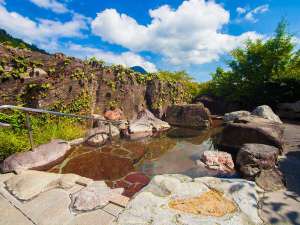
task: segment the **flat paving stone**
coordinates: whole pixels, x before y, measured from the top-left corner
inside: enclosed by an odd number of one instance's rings
[[[103,208],[101,209],[104,211],[116,217],[124,210],[124,208],[112,203],[110,203]]]
[[[70,213],[69,206],[71,202],[69,195],[65,190],[59,189],[55,189],[48,191],[41,194],[39,196],[32,200],[23,204],[21,210],[38,225],[60,225],[67,222],[72,220],[74,216]]]
[[[0,220],[0,225],[33,225],[33,223],[27,218],[16,208],[10,204],[10,202],[0,195],[0,213],[1,211]]]
[[[270,224],[274,224],[283,225],[283,224],[298,225],[300,224],[300,202],[292,194],[287,191],[278,191],[276,192],[265,193],[263,198],[261,198],[261,208],[259,211],[260,216],[266,223]]]
[[[7,173],[5,174],[1,174],[0,179],[0,185],[4,185],[4,182],[11,178],[12,177],[16,175],[13,173]]]
[[[110,225],[115,219],[116,218],[112,215],[104,211],[100,210],[96,210],[96,211],[89,212],[80,214],[76,216],[75,217],[74,219],[67,223],[64,223],[64,225]]]

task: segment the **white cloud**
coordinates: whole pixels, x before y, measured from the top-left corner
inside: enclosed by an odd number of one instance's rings
[[[238,14],[242,14],[246,13],[247,10],[246,9],[241,7],[237,7],[236,11],[237,11]]]
[[[130,67],[135,66],[139,66],[143,67],[146,71],[150,72],[154,72],[157,71],[156,66],[152,63],[146,60],[142,57],[141,56],[131,52],[125,52],[120,54],[116,54],[112,52],[103,51],[103,50],[95,48],[80,46],[82,45],[72,44],[67,44],[65,53],[66,52],[71,55],[80,58],[86,58],[95,57],[104,61],[108,63],[115,64],[119,64],[124,65]]]
[[[2,5],[0,5],[0,27],[4,29],[11,34],[17,37],[21,38],[30,43],[34,42],[40,46],[45,46],[47,50],[56,45],[57,40],[62,37],[83,37],[82,30],[88,29],[87,24],[88,19],[78,14],[74,14],[72,20],[63,23],[59,21],[40,19],[36,21],[32,20],[29,18],[15,12],[10,12]]]
[[[248,38],[256,38],[260,36],[253,32],[248,32],[238,36],[229,35],[221,32],[222,28],[229,23],[230,14],[220,5],[212,1],[198,0],[186,0],[176,9],[172,9],[167,5],[148,11],[152,20],[148,25],[141,25],[133,18],[125,14],[120,14],[114,9],[107,9],[97,14],[97,16],[92,22],[92,30],[94,34],[99,36],[105,41],[123,46],[133,51],[150,51],[156,53],[161,54],[165,60],[174,65],[186,65],[207,63],[218,59],[223,54],[242,44]]]
[[[61,3],[56,0],[28,0],[30,1],[34,4],[42,8],[49,9],[53,11],[53,12],[60,13],[65,13],[69,11],[65,5]]]
[[[237,10],[238,14],[240,15],[244,14],[245,15],[243,19],[244,19],[251,22],[256,23],[258,20],[254,17],[257,15],[262,14],[269,11],[269,5],[267,4],[263,5],[261,5],[253,9],[245,9],[247,8],[238,7]]]

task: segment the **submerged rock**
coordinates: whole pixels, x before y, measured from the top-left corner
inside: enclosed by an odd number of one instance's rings
[[[233,179],[227,179],[211,178],[207,177],[192,179],[186,176],[180,175],[159,175],[154,177],[148,186],[147,186],[139,193],[135,197],[118,217],[116,224],[120,225],[135,224],[143,225],[150,224],[187,224],[191,225],[208,224],[219,224],[223,225],[240,224],[263,224],[258,215],[258,196],[256,192],[255,183],[243,180]]]
[[[261,105],[263,106],[258,106],[252,113],[252,115],[255,115],[272,121],[277,122],[282,124],[282,121],[280,119],[273,111],[270,107],[266,105]]]
[[[19,170],[34,169],[42,168],[43,167],[56,162],[63,159],[64,157],[71,148],[70,144],[68,142],[61,140],[54,140],[49,143],[41,145],[37,147],[32,151],[25,152],[19,153],[14,154],[5,159],[2,165],[2,172],[10,172]]]
[[[223,172],[229,172],[234,170],[234,164],[232,158],[232,157],[229,153],[220,151],[205,151],[202,156],[202,160],[207,167],[211,169],[214,169],[219,170]]]
[[[62,173],[74,173],[78,174],[82,176],[91,178],[94,180],[111,180],[118,179],[126,175],[130,172],[134,171],[133,161],[131,159],[125,158],[118,156],[112,155],[109,153],[102,152],[94,150],[70,159],[62,169]]]
[[[120,179],[110,182],[109,183],[112,188],[124,188],[124,192],[122,193],[124,196],[131,197],[135,195],[137,193],[150,182],[150,179],[144,174],[140,172],[133,172]]]
[[[203,103],[199,103],[197,104],[175,105],[168,107],[166,114],[166,121],[170,124],[176,126],[186,127],[193,128],[207,128],[211,126],[212,122],[210,113],[208,109],[204,107]]]

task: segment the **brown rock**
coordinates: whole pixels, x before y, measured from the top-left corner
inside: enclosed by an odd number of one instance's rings
[[[122,110],[118,108],[115,108],[117,109],[107,111],[105,112],[104,117],[109,120],[120,120],[124,119],[124,114]]]
[[[277,158],[279,153],[279,149],[275,147],[267,145],[259,144],[245,144],[240,150],[238,153],[237,158],[237,165],[238,165],[243,176],[247,177],[248,178],[253,178],[257,176],[262,170],[266,170],[275,168],[277,162]]]
[[[260,187],[266,191],[277,191],[282,189],[285,187],[284,182],[283,176],[281,172],[277,169],[273,168],[275,169],[266,170],[262,170],[258,176],[255,179],[256,184]]]
[[[177,105],[175,105],[168,107],[166,115],[166,121],[170,124],[176,126],[195,128],[205,128],[210,127],[212,122],[210,113],[208,109],[204,107],[205,106],[201,103],[197,104]]]
[[[250,143],[256,143],[274,146],[281,149],[283,148],[283,138],[284,126],[278,123],[262,118],[251,116],[247,117],[244,117],[228,123],[220,134],[218,140],[218,144],[224,147],[232,148],[236,149],[241,148],[243,144]]]
[[[63,160],[64,157],[68,152],[71,148],[70,144],[68,142],[61,140],[54,140],[49,143],[41,145],[36,148],[32,151],[17,153],[10,156],[4,160],[2,167],[3,172],[10,172],[18,170],[32,169],[36,169],[41,168],[54,163],[60,160]]]

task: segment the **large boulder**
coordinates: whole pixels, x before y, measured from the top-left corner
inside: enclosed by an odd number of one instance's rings
[[[154,177],[148,186],[147,186],[133,198],[123,212],[119,216],[116,222],[117,225],[134,224],[144,225],[149,224],[162,224],[166,225],[177,224],[187,224],[191,225],[206,224],[218,224],[222,225],[241,224],[263,224],[258,215],[258,197],[254,183],[245,180],[229,179],[231,180],[207,177],[192,179],[189,177],[181,175],[160,175]]]
[[[272,121],[277,122],[282,124],[282,121],[280,119],[273,111],[270,107],[266,105],[261,105],[263,106],[258,106],[252,113],[252,115],[255,115],[263,118],[268,119]]]
[[[298,102],[290,103],[282,103],[278,105],[278,113],[281,117],[289,119],[300,119],[300,101],[296,101]]]
[[[197,104],[175,105],[168,107],[166,114],[166,121],[170,124],[176,126],[194,128],[206,128],[210,127],[212,123],[211,119],[211,115],[208,109],[201,103]]]
[[[129,137],[133,139],[138,138],[150,136],[154,135],[153,134],[153,133],[162,131],[166,130],[170,128],[170,126],[168,123],[161,120],[155,117],[149,110],[145,109],[138,113],[138,114],[136,119],[131,121],[130,120],[129,129]]]
[[[242,148],[238,151],[236,162],[243,176],[247,178],[252,178],[252,179],[258,175],[262,170],[274,169],[277,163],[277,158],[279,154],[279,149],[275,147],[267,145],[261,144],[246,144],[242,146]]]
[[[49,143],[41,145],[37,147],[32,151],[23,152],[14,154],[5,159],[2,165],[2,172],[9,172],[21,170],[32,169],[40,169],[48,165],[54,164],[63,159],[68,152],[71,148],[71,146],[68,142],[61,140],[54,140]]]
[[[283,149],[283,140],[284,126],[276,122],[266,119],[258,117],[252,116],[247,117],[243,117],[232,122],[227,123],[222,131],[219,135],[217,139],[218,144],[222,147],[233,149],[237,149],[241,148],[245,144],[250,143],[254,143],[270,145],[278,148]]]

